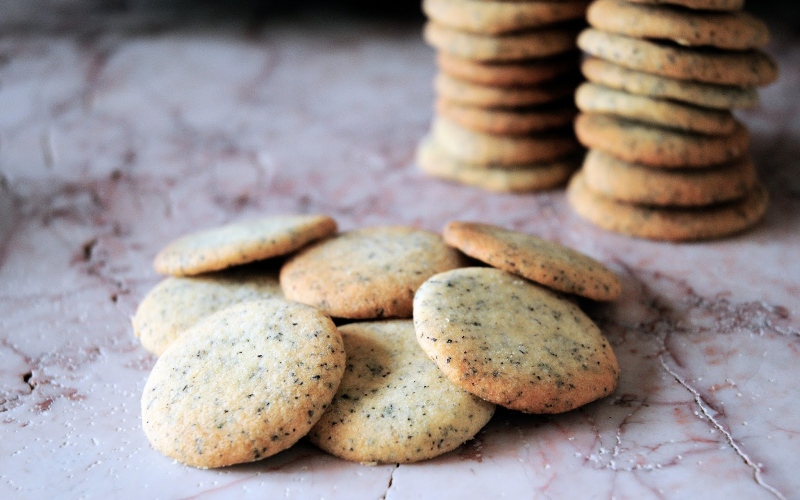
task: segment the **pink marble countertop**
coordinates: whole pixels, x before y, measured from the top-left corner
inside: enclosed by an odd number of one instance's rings
[[[430,125],[435,54],[421,42],[419,25],[301,19],[246,27],[233,22],[208,27],[50,35],[17,33],[0,36],[0,498],[424,498],[799,498],[800,404],[796,389],[800,363],[800,122],[800,48],[779,32],[770,49],[783,68],[779,82],[763,90],[760,110],[740,116],[752,128],[755,158],[773,199],[765,221],[750,233],[721,241],[679,245],[631,239],[599,230],[572,214],[561,190],[533,195],[499,195],[428,179],[414,167],[414,148]],[[584,251],[615,268],[624,280],[624,294],[615,304],[588,309],[614,345],[623,374],[614,395],[562,416],[532,416],[503,411],[468,445],[432,461],[410,465],[361,466],[328,456],[305,443],[261,462],[218,470],[196,470],[173,462],[150,448],[140,427],[139,396],[154,360],[133,337],[129,320],[139,300],[159,279],[150,266],[153,255],[166,241],[193,229],[267,213],[324,212],[336,217],[343,229],[382,224],[407,224],[438,231],[451,219],[480,220],[539,234]]]

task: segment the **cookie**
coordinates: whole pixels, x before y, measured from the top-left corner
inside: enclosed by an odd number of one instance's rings
[[[323,215],[268,216],[253,220],[235,223],[186,235],[170,243],[155,256],[154,267],[158,273],[176,276],[190,276],[266,259],[290,253],[313,241],[334,233],[337,228],[336,222],[328,216]]]
[[[465,261],[462,255],[446,245],[440,236],[434,233],[409,227],[393,226],[366,228],[343,233],[305,248],[287,260],[280,272],[280,283],[286,298],[315,306],[333,317],[357,319],[388,318],[411,318],[412,304],[415,291],[428,277],[439,272],[463,266]]]
[[[541,59],[507,62],[484,62],[467,59],[451,55],[445,52],[437,52],[437,63],[440,70],[451,77],[478,84],[505,87],[514,87],[539,84],[548,81],[575,70],[578,60],[578,56],[572,53]]]
[[[525,136],[500,136],[480,133],[460,126],[440,116],[435,119],[432,128],[432,135],[436,143],[450,156],[465,163],[495,167],[554,161],[577,151],[579,147],[570,131],[556,132]]]
[[[157,361],[145,385],[141,401],[143,429],[152,446],[165,455],[188,465],[204,468],[219,467],[259,460],[288,448],[305,435],[320,418],[335,394],[345,369],[345,354],[340,334],[330,319],[319,311],[308,306],[277,299],[242,303],[223,310],[205,319],[174,342]]]
[[[588,188],[596,192],[620,201],[649,205],[666,206],[701,206],[739,199],[754,189],[757,183],[757,175],[752,160],[747,156],[728,164],[702,169],[657,169],[625,162],[596,150],[592,150],[588,154],[583,165],[584,178]]]
[[[551,241],[545,240],[534,235],[506,229],[497,226],[472,222],[452,221],[445,228],[443,234],[446,243],[458,249],[467,255],[495,267],[521,276],[558,291],[574,294],[600,301],[609,301],[618,298],[621,292],[621,284],[616,274],[599,262],[581,253]]]
[[[432,276],[418,290],[414,303],[414,324],[419,344],[452,382],[483,399],[508,408],[529,413],[558,413],[568,411],[612,393],[616,387],[619,371],[616,358],[610,345],[597,326],[573,303],[536,284],[502,270],[491,268],[464,268]]]
[[[159,356],[184,332],[206,317],[233,304],[259,299],[283,297],[279,284],[277,267],[252,264],[233,269],[191,277],[169,277],[157,284],[141,301],[132,320],[134,334],[148,351]]]
[[[572,95],[574,91],[575,85],[562,82],[535,86],[513,87],[502,87],[482,85],[469,82],[451,77],[443,73],[436,75],[434,86],[438,95],[447,101],[481,107],[494,108],[510,108],[548,103]]]
[[[695,132],[711,135],[729,135],[735,130],[737,123],[730,111],[716,110],[633,94],[592,83],[585,83],[578,88],[575,95],[576,104],[580,110],[590,113],[612,114],[633,120],[688,132]]]
[[[733,133],[722,136],[708,136],[682,132],[644,124],[611,115],[591,114],[583,113],[578,116],[575,123],[575,131],[579,140],[587,147],[600,150],[630,163],[640,163],[657,167],[671,168],[692,167],[707,167],[729,162],[740,158],[747,153],[749,145],[749,134],[746,128],[738,122]]]
[[[634,70],[594,57],[584,59],[581,68],[583,74],[589,81],[637,95],[642,95],[660,99],[670,99],[708,108],[727,110],[737,108],[749,109],[757,106],[759,98],[755,87],[724,86],[676,79]]]
[[[447,27],[432,21],[425,24],[423,35],[426,42],[435,48],[454,56],[479,61],[513,61],[552,56],[576,50],[575,38],[580,29],[576,26],[562,26],[518,33],[493,36],[470,33]]]
[[[663,208],[621,202],[595,192],[588,188],[583,174],[579,172],[571,179],[567,191],[567,198],[574,211],[580,216],[605,229],[636,237],[658,240],[673,241],[693,241],[720,238],[739,233],[756,225],[764,216],[768,203],[768,193],[760,183],[742,199],[737,201],[705,207],[679,208]]]
[[[740,51],[728,51],[709,49],[700,50],[676,46],[661,42],[634,38],[589,28],[583,31],[578,38],[578,46],[589,54],[623,66],[632,69],[678,79],[725,85],[732,85],[744,87],[767,85],[777,78],[778,71],[776,62],[768,55],[758,50]]]
[[[426,137],[421,142],[417,151],[417,162],[420,169],[429,176],[496,192],[524,192],[548,190],[563,185],[580,164],[577,158],[567,158],[550,162],[525,165],[511,165],[504,168],[494,168],[478,165],[472,165],[453,158],[442,151],[435,143],[431,137]]]
[[[354,323],[340,327],[347,356],[347,367],[335,397],[319,421],[308,434],[309,440],[325,451],[343,459],[369,464],[386,463],[407,463],[433,458],[456,448],[473,437],[491,419],[495,406],[476,397],[451,383],[416,343],[414,326],[411,320],[389,320],[391,321]]]
[[[700,12],[668,7],[637,4],[621,0],[595,0],[588,9],[587,20],[591,26],[603,31],[639,38],[670,40],[684,46],[707,46],[730,50],[742,50],[762,48],[768,44],[770,35],[768,27],[763,21],[744,11],[720,12]]]
[[[493,109],[452,102],[440,98],[436,103],[436,110],[439,116],[445,117],[454,123],[468,129],[489,134],[500,135],[523,135],[556,129],[562,129],[571,125],[577,113],[574,106],[562,103],[554,103],[550,105],[511,109]]]
[[[679,6],[691,9],[699,10],[718,11],[732,11],[741,10],[744,6],[744,0],[627,0],[632,3],[651,5],[662,5]]]
[[[422,7],[428,18],[443,25],[468,32],[494,35],[534,28],[539,28],[566,21],[584,19],[588,2],[583,0],[565,2],[530,1],[522,2],[460,0],[423,0]]]

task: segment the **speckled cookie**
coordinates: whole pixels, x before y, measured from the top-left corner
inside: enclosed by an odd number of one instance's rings
[[[140,303],[132,320],[134,334],[148,351],[159,356],[184,332],[204,318],[233,304],[259,299],[282,297],[278,276],[278,266],[266,266],[259,264],[251,264],[233,269],[191,277],[169,277],[162,281],[151,290]]]
[[[744,0],[627,0],[633,3],[652,5],[674,5],[697,10],[720,11],[732,11],[741,10],[744,6]]]
[[[743,50],[761,48],[767,45],[770,35],[767,25],[759,19],[744,11],[720,12],[700,12],[677,8],[637,4],[621,0],[595,0],[588,9],[587,18],[590,25],[600,30],[640,38],[671,40],[683,46],[708,46],[731,50]]]
[[[145,385],[141,402],[143,429],[152,446],[165,455],[188,465],[204,468],[225,466],[254,461],[270,456],[289,447],[306,434],[319,419],[336,392],[345,368],[345,356],[341,336],[331,320],[321,312],[309,306],[277,299],[238,304],[208,317],[174,342],[157,361]]]
[[[492,225],[472,222],[452,221],[446,225],[443,234],[446,243],[460,250],[464,253],[491,266],[516,274],[561,292],[574,294],[600,301],[608,301],[616,299],[621,294],[621,284],[616,274],[599,262],[581,253],[551,241],[545,240],[534,235],[506,229]]]
[[[335,317],[357,319],[390,318],[411,318],[414,292],[432,274],[463,266],[465,262],[461,254],[446,245],[440,236],[434,233],[409,227],[393,226],[365,228],[343,233],[308,247],[291,257],[283,266],[280,273],[280,284],[287,299],[312,305]]]
[[[449,27],[469,32],[493,35],[543,27],[562,22],[584,18],[588,2],[587,0],[576,0],[564,2],[553,2],[532,0],[523,2],[456,0],[423,0],[422,7],[428,18]]]
[[[504,87],[514,87],[539,84],[574,71],[578,63],[579,57],[575,52],[542,59],[506,62],[484,62],[461,58],[441,51],[437,55],[438,68],[444,73],[458,79],[484,85],[490,85]]]
[[[234,266],[287,254],[313,241],[334,233],[337,228],[336,222],[326,215],[286,215],[268,217],[231,224],[186,235],[170,243],[155,256],[154,267],[157,272],[175,276],[189,276],[223,269]]]
[[[574,211],[582,217],[603,228],[631,236],[656,240],[677,241],[688,241],[703,240],[726,237],[743,231],[756,225],[764,216],[768,203],[768,194],[765,188],[759,184],[742,199],[737,201],[705,207],[677,208],[663,208],[620,202],[590,190],[587,186],[583,175],[580,171],[571,180],[567,190],[567,198]]]
[[[751,159],[747,156],[728,164],[702,169],[659,169],[625,162],[596,150],[592,150],[587,154],[583,167],[586,184],[591,190],[620,201],[650,205],[665,206],[701,206],[739,199],[754,189],[757,183],[756,171]]]
[[[434,276],[424,283],[417,292],[414,303],[414,324],[419,344],[453,383],[486,400],[508,408],[530,413],[558,413],[568,411],[612,393],[616,387],[619,371],[617,361],[611,346],[599,329],[576,305],[546,289],[511,273],[493,268],[463,268]]]
[[[634,94],[593,83],[584,83],[575,92],[575,102],[580,110],[590,113],[612,114],[634,120],[688,132],[695,132],[711,135],[724,135],[731,134],[738,124],[730,111],[710,109],[663,99],[659,99]]]
[[[573,94],[576,85],[569,82],[560,81],[556,83],[533,86],[515,87],[500,87],[477,84],[454,78],[440,72],[435,79],[434,86],[439,96],[447,101],[475,106],[494,108],[510,108],[535,105],[547,103],[564,98]]]
[[[513,109],[493,109],[452,102],[440,98],[436,103],[436,110],[438,114],[465,128],[479,132],[496,135],[523,135],[556,129],[562,129],[571,125],[577,113],[574,106],[563,101],[541,106],[517,108]]]
[[[770,56],[758,50],[740,51],[729,51],[709,49],[700,50],[672,45],[656,41],[634,38],[589,28],[583,31],[578,38],[578,46],[589,54],[635,70],[662,75],[673,78],[725,85],[733,85],[745,87],[766,85],[774,81],[778,74],[777,64]]]
[[[610,115],[581,113],[576,120],[575,129],[578,139],[589,148],[598,149],[630,163],[640,163],[652,166],[668,168],[699,167],[707,167],[729,162],[740,158],[747,153],[749,146],[749,134],[746,128],[738,122],[733,134],[721,136],[708,136],[671,130],[641,123]]]
[[[482,400],[451,383],[416,343],[414,326],[412,320],[389,320],[391,321],[353,323],[340,327],[347,357],[347,367],[338,390],[329,407],[308,435],[310,441],[325,451],[343,459],[369,464],[386,463],[407,463],[433,458],[456,448],[473,437],[490,420],[496,406]]]
[[[581,68],[585,77],[592,82],[638,95],[643,95],[661,99],[670,99],[709,108],[725,110],[737,108],[747,109],[755,107],[759,101],[756,87],[724,86],[676,79],[634,70],[594,57],[588,57],[583,62]]]
[[[518,33],[492,36],[470,33],[450,28],[434,22],[427,22],[423,34],[425,40],[433,47],[454,56],[479,61],[513,61],[552,56],[576,50],[575,38],[580,28],[569,26],[562,26]]]
[[[417,164],[423,172],[433,177],[496,192],[526,192],[547,190],[563,185],[578,167],[580,162],[578,158],[567,158],[555,161],[523,165],[510,165],[503,168],[493,168],[480,165],[474,165],[460,161],[448,155],[437,146],[431,137],[424,137],[417,150]]]

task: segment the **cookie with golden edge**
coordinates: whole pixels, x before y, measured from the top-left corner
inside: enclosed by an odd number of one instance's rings
[[[575,121],[575,131],[579,140],[589,148],[597,149],[630,163],[640,163],[656,167],[671,168],[700,168],[713,166],[739,159],[747,153],[749,146],[749,134],[746,128],[738,122],[733,133],[726,135],[708,136],[667,129],[615,116],[592,113],[581,113]]]
[[[768,193],[763,185],[758,184],[742,199],[726,203],[701,207],[658,207],[621,202],[596,192],[588,188],[583,173],[579,172],[572,177],[568,186],[567,195],[568,202],[577,214],[600,227],[612,231],[640,238],[669,241],[694,241],[721,238],[737,234],[756,225],[765,215],[768,204]]]
[[[433,276],[420,287],[414,299],[414,324],[419,344],[453,383],[483,399],[508,408],[529,413],[558,413],[571,410],[612,393],[618,381],[619,368],[612,348],[597,326],[576,305],[545,288],[501,269],[472,267],[455,270]]]
[[[727,164],[703,169],[659,169],[625,162],[614,157],[592,149],[587,155],[583,165],[585,180],[588,188],[598,193],[620,201],[649,205],[666,206],[702,206],[740,199],[753,190],[758,183],[756,170],[750,157],[746,156]]]
[[[522,2],[460,0],[423,0],[422,7],[428,18],[445,26],[469,32],[493,35],[544,27],[561,22],[582,19],[585,17],[588,0],[577,0],[566,2],[553,2],[533,0]]]
[[[632,3],[650,5],[658,5],[679,6],[696,10],[719,11],[734,11],[741,10],[744,6],[744,0],[627,0]]]
[[[397,318],[411,318],[414,292],[430,276],[439,272],[463,266],[466,260],[460,253],[446,245],[438,234],[410,227],[389,226],[364,228],[343,233],[305,248],[288,259],[280,270],[280,284],[286,298],[314,306],[334,317],[356,319]]]
[[[440,71],[454,78],[479,84],[503,87],[514,87],[539,84],[551,80],[567,73],[574,72],[579,59],[577,54],[571,53],[540,59],[506,62],[482,62],[455,56],[441,51],[437,53],[437,63]]]
[[[501,87],[477,84],[454,78],[444,73],[439,73],[436,77],[434,83],[435,90],[440,97],[448,101],[481,107],[492,108],[511,108],[543,104],[564,98],[573,94],[575,85],[564,82],[518,87]]]
[[[709,135],[727,135],[735,130],[737,123],[730,111],[710,109],[663,99],[659,99],[634,94],[593,83],[584,83],[575,92],[575,102],[581,111],[589,113],[612,114],[633,120],[688,132],[696,132]]]
[[[336,392],[345,368],[345,354],[340,334],[330,318],[314,308],[305,305],[276,299],[242,303],[220,311],[202,321],[174,342],[157,361],[144,387],[141,403],[143,429],[152,446],[164,455],[191,466],[205,468],[220,467],[259,460],[288,448],[305,435],[320,418]]]
[[[415,332],[412,320],[388,320],[390,321],[352,323],[340,327],[347,356],[347,367],[338,390],[330,405],[308,435],[310,441],[325,451],[343,459],[367,464],[388,463],[409,463],[433,458],[452,450],[474,437],[494,414],[495,405],[482,400],[450,382],[415,341]]]
[[[661,75],[672,78],[724,85],[732,85],[745,87],[766,85],[774,81],[778,74],[777,64],[770,56],[759,50],[737,51],[729,51],[709,48],[702,50],[671,45],[667,43],[630,37],[589,28],[580,33],[577,42],[579,47],[589,54],[634,70]]]
[[[621,284],[616,274],[601,263],[579,252],[531,234],[510,230],[493,225],[473,222],[451,221],[444,229],[443,236],[446,242],[469,256],[495,267],[521,276],[558,291],[578,295],[600,301],[609,301],[618,298],[621,292]]]
[[[561,101],[548,105],[507,109],[488,108],[453,102],[443,99],[438,99],[436,103],[436,110],[438,114],[465,128],[479,132],[496,135],[523,135],[556,129],[562,129],[571,125],[576,115],[577,111],[573,105]]]
[[[333,219],[324,215],[280,215],[234,223],[189,234],[171,242],[156,255],[153,266],[158,273],[176,276],[191,276],[288,254],[315,240],[328,236],[336,232],[337,226]]]

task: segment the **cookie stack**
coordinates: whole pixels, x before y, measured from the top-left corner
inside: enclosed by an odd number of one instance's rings
[[[770,36],[765,23],[742,10],[743,0],[595,0],[586,12],[590,26],[579,37],[578,46],[588,54],[581,69],[588,82],[579,87],[575,100],[581,113],[574,123],[578,139],[590,149],[581,171],[572,178],[568,190],[568,200],[579,215],[606,229],[644,238],[678,241],[724,237],[750,227],[761,219],[767,207],[767,192],[759,182],[749,154],[749,134],[745,126],[733,116],[732,110],[752,107],[757,104],[757,87],[770,83],[778,76],[775,62],[762,51]]]
[[[437,50],[439,72],[435,81],[437,101],[431,133],[423,139],[418,150],[418,165],[428,175],[496,191],[514,192],[548,189],[563,183],[577,167],[576,153],[580,147],[570,126],[576,113],[572,99],[578,80],[579,57],[576,50],[576,37],[584,25],[587,0],[545,1],[423,0],[423,8],[429,19],[424,31],[425,40]]]

